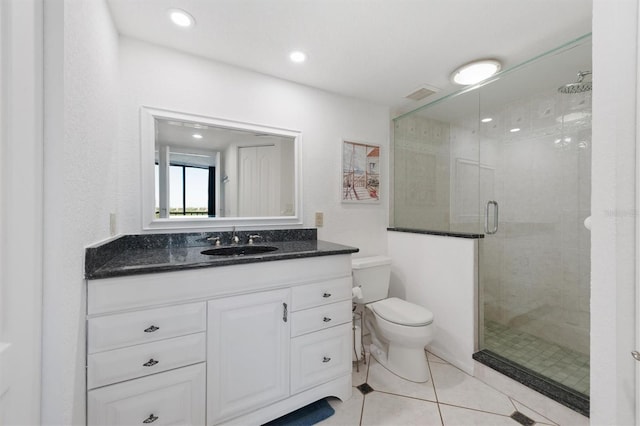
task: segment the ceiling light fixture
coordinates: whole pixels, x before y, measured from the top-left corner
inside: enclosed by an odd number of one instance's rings
[[[191,27],[195,25],[195,21],[194,17],[187,12],[183,10],[179,9],[169,9],[167,12],[172,22],[176,25],[183,28],[187,28]]]
[[[192,137],[196,139],[201,139],[204,137],[200,134],[193,134]]]
[[[489,117],[481,119],[482,124],[483,123],[487,123],[492,121],[493,119]]]
[[[515,133],[520,131],[522,129],[518,128],[513,128],[509,130],[511,131],[509,132]]]
[[[454,83],[462,85],[472,85],[480,82],[492,76],[501,70],[501,65],[499,61],[492,59],[486,59],[484,60],[478,60],[464,65],[456,69],[451,75],[451,79]]]
[[[305,62],[306,58],[306,54],[304,52],[300,51],[294,51],[290,53],[289,57],[292,62],[297,63],[301,63]]]

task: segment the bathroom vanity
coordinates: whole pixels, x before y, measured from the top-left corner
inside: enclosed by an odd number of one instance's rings
[[[324,397],[335,396],[343,400],[351,397],[351,256],[357,249],[312,239],[263,242],[278,249],[265,253],[237,256],[209,256],[201,254],[203,234],[166,234],[162,236],[126,236],[130,241],[117,241],[87,249],[87,387],[88,425],[175,424],[211,425],[226,424],[259,425]]]

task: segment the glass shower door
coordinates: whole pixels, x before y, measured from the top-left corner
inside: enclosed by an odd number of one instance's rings
[[[503,93],[514,93],[508,87],[531,82],[519,81],[519,73],[514,73],[481,89],[480,116],[479,203],[483,216],[479,227],[483,227],[485,236],[480,245],[480,347],[494,354],[583,395],[589,395],[589,271],[590,233],[582,224],[590,213],[591,93],[561,94],[553,83],[542,86],[534,95],[506,100]],[[589,43],[564,54],[578,54]],[[528,67],[545,67],[542,61]]]

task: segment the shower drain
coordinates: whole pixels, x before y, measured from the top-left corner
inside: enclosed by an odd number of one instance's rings
[[[518,411],[514,411],[510,416],[512,419],[525,426],[531,426],[535,424],[535,421],[530,418],[522,413]]]

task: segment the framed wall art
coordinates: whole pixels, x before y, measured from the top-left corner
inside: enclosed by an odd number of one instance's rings
[[[347,140],[342,140],[342,177],[341,200],[345,203],[380,203],[381,155],[381,147],[378,145]]]

